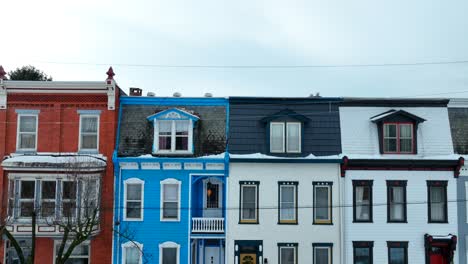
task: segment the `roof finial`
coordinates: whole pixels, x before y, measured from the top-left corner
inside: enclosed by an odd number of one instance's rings
[[[106,73],[107,75],[107,79],[113,79],[113,76],[115,76],[115,74],[112,67],[110,67]]]
[[[6,71],[5,73],[4,69],[2,65],[0,65],[0,80],[2,80],[6,79]]]

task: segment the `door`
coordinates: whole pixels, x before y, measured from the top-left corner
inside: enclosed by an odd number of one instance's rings
[[[254,253],[241,253],[240,256],[240,264],[257,264],[257,255]]]
[[[438,247],[432,247],[430,253],[430,264],[448,264],[448,261],[443,249]]]
[[[205,259],[204,263],[207,264],[221,264],[220,261],[220,251],[219,247],[205,247]]]
[[[203,217],[211,218],[209,217],[217,218],[222,217],[222,182],[214,178],[212,178],[204,181],[204,208]]]

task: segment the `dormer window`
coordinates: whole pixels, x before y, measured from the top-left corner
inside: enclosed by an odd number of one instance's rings
[[[287,109],[266,117],[261,120],[266,123],[267,123],[269,143],[269,152],[275,154],[300,154],[302,151],[302,136],[304,124],[310,119],[289,109]]]
[[[407,153],[409,154],[414,153],[413,148],[413,123],[383,123],[383,153]]]
[[[148,117],[147,120],[153,121],[154,129],[154,136],[153,153],[158,154],[193,154],[193,128],[195,123],[199,118],[196,116],[180,109],[173,108],[160,112]]]
[[[401,110],[390,110],[388,111],[370,118],[371,122],[376,123],[378,131],[380,154],[417,154],[417,126],[426,120],[424,119],[405,111]]]

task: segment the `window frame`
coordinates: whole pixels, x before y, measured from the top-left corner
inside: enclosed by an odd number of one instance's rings
[[[372,223],[373,221],[373,180],[354,180],[352,181],[353,187],[353,223]],[[361,220],[356,218],[356,187],[368,187],[369,189],[369,219],[367,220]]]
[[[176,248],[176,264],[180,264],[180,245],[174,242],[170,241],[166,241],[166,242],[159,244],[159,264],[162,264],[163,262],[163,250],[167,248]]]
[[[21,204],[24,202],[28,202],[26,203],[32,202],[33,204],[33,211],[36,210],[37,191],[37,182],[35,179],[29,178],[25,178],[23,179],[19,179],[18,199],[18,219],[30,219],[33,217],[31,216],[23,216],[21,213]],[[34,198],[21,198],[21,193],[23,182],[34,182],[34,190],[33,188],[34,194]]]
[[[333,182],[313,182],[313,224],[316,225],[333,225]],[[326,220],[322,220],[316,219],[316,211],[317,205],[316,192],[316,188],[322,188],[325,187],[328,189],[328,211],[329,219]]]
[[[281,249],[285,248],[289,249],[290,248],[294,249],[294,264],[298,264],[298,243],[277,243],[278,249],[278,264],[282,264],[281,261]]]
[[[447,193],[447,189],[448,181],[428,180],[427,183],[427,205],[428,219],[428,223],[448,223],[448,206]],[[444,194],[443,194],[445,202],[444,203],[444,210],[443,208],[444,215],[444,219],[440,221],[438,220],[432,220],[431,217],[431,203],[430,199],[431,191],[431,187],[443,187],[443,190]]]
[[[239,200],[239,224],[259,224],[259,186],[260,182],[258,181],[240,181],[239,184],[240,189],[239,190],[239,195],[240,193]],[[244,210],[243,204],[243,200],[244,196],[243,195],[244,191],[243,188],[245,187],[254,187],[255,189],[255,219],[243,219],[242,214],[243,208]]]
[[[404,250],[404,264],[408,264],[408,242],[406,241],[387,241],[388,261],[389,264],[392,262],[390,262],[391,258],[391,248],[403,248]]]
[[[139,264],[142,264],[143,260],[142,262],[143,254],[142,255],[143,248],[143,244],[140,243],[135,241],[128,241],[125,243],[121,244],[122,250],[122,264],[125,264],[126,256],[127,252],[125,251],[130,248],[137,248],[139,253]]]
[[[90,240],[87,240],[78,245],[76,246],[87,246],[88,248],[88,263],[91,263],[91,249]],[[54,248],[53,255],[54,253],[53,263],[55,264],[56,259],[57,255],[57,246],[59,246],[61,242],[61,241],[54,240]],[[75,259],[77,258],[82,260],[84,255],[78,255],[78,258],[76,255],[74,256],[71,254],[69,257],[69,259]],[[67,243],[65,247],[66,250],[67,246],[71,243]],[[75,248],[76,250],[76,247]]]
[[[160,182],[160,209],[161,207],[160,214],[160,221],[163,222],[179,222],[181,218],[180,219],[181,209],[181,186],[182,182],[176,179],[172,178],[167,178],[169,179],[165,179]],[[177,203],[177,218],[165,218],[164,215],[164,201],[165,203],[164,196],[164,186],[167,185],[177,185],[178,195],[177,193],[178,198]]]
[[[383,154],[415,154],[415,135],[414,130],[415,124],[411,122],[383,122],[382,127],[382,150]],[[385,129],[386,125],[395,125],[396,127],[396,150],[395,152],[391,151],[386,151],[385,146]],[[411,130],[411,151],[409,152],[402,152],[400,148],[401,143],[400,130],[401,125],[410,125],[411,127],[410,132]]]
[[[269,123],[269,152],[275,154],[280,154],[282,153],[287,154],[298,154],[302,153],[302,132],[303,126],[302,122],[292,121],[273,121]],[[299,126],[298,145],[298,150],[296,151],[293,150],[291,151],[288,150],[289,143],[288,138],[288,127],[291,125],[295,125]],[[275,150],[272,149],[272,137],[273,126],[277,126],[275,125],[281,125],[283,133],[282,140],[282,147],[281,151]]]
[[[39,113],[27,113],[17,112],[17,125],[16,146],[16,151],[19,152],[35,152],[37,151],[38,139],[38,131]],[[21,118],[24,117],[34,117],[36,122],[34,123],[36,124],[35,128],[35,132],[20,132]],[[20,142],[21,134],[34,134],[35,138],[35,144],[34,148],[23,148],[19,147],[21,146]],[[34,111],[36,110],[31,110]]]
[[[78,211],[79,205],[78,207],[79,195],[79,185],[78,181],[66,180],[61,180],[60,185],[61,183],[60,203],[60,216],[62,219],[71,218],[69,219],[74,219],[78,217]],[[64,192],[64,184],[69,182],[74,183],[75,195],[75,199],[74,197],[75,203],[74,214],[70,216],[65,216],[64,213],[64,202],[68,202],[71,203],[73,199],[65,199],[63,198]]]
[[[316,251],[314,251],[318,248],[324,248],[328,249],[328,256],[329,256],[327,264],[332,264],[333,262],[333,243],[314,243],[312,244],[313,250],[312,252],[313,256],[313,264],[316,264]]]
[[[193,143],[193,136],[194,122],[191,118],[185,119],[154,119],[154,144],[153,153],[156,154],[174,155],[185,154],[194,154]],[[171,150],[161,150],[159,147],[159,132],[160,122],[171,122]],[[177,139],[176,130],[176,122],[188,122],[188,136],[187,150],[176,150],[176,137]]]
[[[357,262],[356,261],[356,249],[359,248],[368,248],[369,250],[369,264],[373,264],[373,250],[374,242],[372,241],[353,241],[353,263]]]
[[[299,182],[295,181],[279,181],[278,184],[278,224],[287,225],[297,225],[298,223],[298,186]],[[286,219],[281,219],[281,208],[282,210],[281,202],[282,204],[281,199],[282,187],[293,187],[294,192],[293,196],[294,200],[294,219],[290,220]]]
[[[100,133],[100,114],[80,114],[79,123],[79,130],[78,151],[81,152],[87,152],[96,153],[99,151]],[[97,118],[97,131],[95,132],[96,136],[96,149],[88,148],[83,148],[82,145],[83,142],[82,137],[86,134],[90,135],[94,135],[94,133],[89,132],[85,132],[83,135],[82,132],[83,118],[90,118],[88,117],[93,117]]]
[[[386,181],[387,185],[387,222],[390,223],[407,223],[407,181],[405,180],[388,180]],[[403,219],[401,220],[392,220],[391,217],[391,201],[390,197],[392,187],[402,187],[403,189]]]
[[[49,217],[51,216],[43,216],[42,208],[44,202],[52,202],[54,203],[53,218],[55,218],[57,213],[56,210],[58,203],[58,196],[57,198],[58,192],[58,184],[57,180],[47,180],[49,179],[43,180],[42,179],[39,181],[41,186],[40,189],[40,208],[39,217],[44,218]],[[53,199],[47,198],[43,198],[43,192],[44,186],[42,185],[46,182],[53,182],[55,185],[55,198]]]
[[[138,178],[129,178],[124,181],[124,201],[123,199],[125,209],[123,213],[124,213],[123,218],[124,221],[143,221],[144,219],[144,189],[145,181],[142,180]],[[130,202],[127,198],[127,193],[128,187],[126,187],[130,184],[137,184],[141,186],[141,194],[140,199],[141,205],[140,210],[141,210],[139,218],[127,217],[127,202]],[[132,201],[138,201],[136,200],[129,200]]]

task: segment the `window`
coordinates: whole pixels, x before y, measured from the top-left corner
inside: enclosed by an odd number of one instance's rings
[[[35,181],[33,180],[23,180],[25,181],[20,181],[20,193],[19,206],[20,210],[19,215],[21,217],[31,217],[35,208],[34,209],[35,191]]]
[[[124,193],[125,208],[125,213],[124,220],[128,221],[135,220],[143,220],[143,205],[144,181],[135,178],[131,178],[126,180],[124,184],[125,188]]]
[[[42,181],[41,184],[42,184],[41,193],[41,217],[53,217],[55,216],[56,196],[56,181]]]
[[[373,180],[353,180],[353,222],[372,222],[372,186]]]
[[[270,122],[270,153],[301,153],[301,123],[297,122]]]
[[[85,242],[81,244],[76,246],[73,250],[69,258],[65,263],[66,264],[87,264],[89,263],[90,255],[90,249],[89,242]],[[58,254],[60,246],[60,243],[56,243],[55,248],[55,253]],[[68,249],[69,245],[66,245],[63,252],[65,253]]]
[[[125,242],[127,243],[122,244],[122,263],[125,264],[142,264],[142,257],[143,245],[137,242],[131,241]]]
[[[407,222],[406,215],[406,189],[407,181],[387,181],[387,222]]]
[[[98,149],[99,141],[99,115],[80,115],[80,132],[79,141],[80,151],[95,151]]]
[[[373,262],[373,242],[371,241],[353,241],[353,263],[356,264],[372,264]]]
[[[192,120],[157,120],[158,138],[158,153],[185,153],[192,152],[192,148],[191,144],[192,138]]]
[[[278,182],[279,188],[279,224],[297,224],[297,188],[298,182]]]
[[[77,189],[76,182],[72,181],[63,181],[62,184],[62,217],[75,217],[76,215],[76,205]]]
[[[313,200],[314,198],[313,214],[314,224],[332,224],[332,186],[333,182],[313,182]]]
[[[259,195],[258,191],[259,181],[244,181],[240,183],[240,219],[239,223],[259,223],[258,210],[258,195]]]
[[[37,147],[37,131],[38,127],[37,120],[38,117],[37,114],[18,114],[18,121],[17,144],[17,149],[27,151],[35,151]]]
[[[384,123],[383,128],[383,145],[384,153],[413,153],[413,123]]]
[[[159,263],[162,264],[179,264],[179,257],[180,245],[177,244],[173,242],[166,242],[159,245]]]
[[[447,214],[447,181],[427,181],[428,191],[428,223],[448,223]]]
[[[332,264],[332,248],[333,244],[331,243],[313,243],[313,264]]]
[[[10,241],[9,240],[5,240],[5,264],[19,264],[20,262],[19,257],[14,247]],[[31,256],[32,248],[32,239],[30,238],[18,238],[20,237],[16,238],[16,239],[23,252],[24,258],[26,259]]]
[[[387,241],[388,251],[388,263],[391,264],[407,264],[408,262],[408,254],[407,250],[408,246],[408,242],[395,242]]]
[[[14,216],[15,198],[15,180],[11,179],[9,179],[8,184],[8,216],[12,217]]]
[[[180,181],[173,179],[167,179],[161,182],[161,220],[168,221],[179,221],[180,217]]]
[[[298,263],[297,256],[297,250],[298,244],[296,243],[278,243],[279,257],[279,264],[296,264]]]

